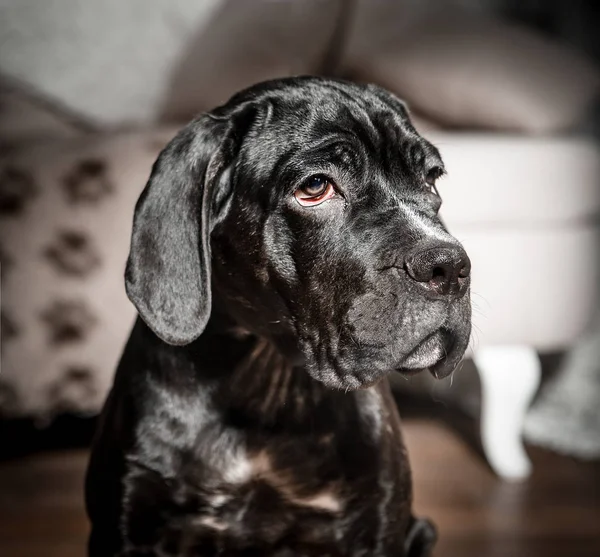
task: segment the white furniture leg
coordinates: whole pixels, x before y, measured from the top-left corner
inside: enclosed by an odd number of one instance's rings
[[[482,390],[481,431],[483,448],[489,463],[494,471],[501,477],[510,480],[524,479],[531,473],[531,464],[524,449],[521,436],[524,418],[530,403],[538,388],[541,377],[541,366],[536,350],[526,346],[483,346],[474,352],[474,361],[480,377]]]

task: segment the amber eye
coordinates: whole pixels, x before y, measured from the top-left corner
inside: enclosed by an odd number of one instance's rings
[[[427,188],[430,192],[435,194],[439,196],[436,185],[437,181],[444,173],[443,169],[439,167],[435,167],[430,169],[425,176],[425,180]]]
[[[299,204],[303,206],[313,206],[318,205],[335,195],[335,189],[332,181],[325,176],[321,175],[316,175],[311,177],[297,189],[294,195]]]

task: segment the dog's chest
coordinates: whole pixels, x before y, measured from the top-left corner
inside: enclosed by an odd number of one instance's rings
[[[297,555],[338,555],[337,550],[348,525],[348,516],[359,513],[354,496],[365,491],[365,483],[371,483],[369,497],[377,486],[377,481],[348,480],[337,458],[323,458],[331,449],[324,445],[332,440],[324,438],[320,447],[305,444],[276,462],[281,455],[273,455],[266,450],[251,454],[239,449],[231,451],[225,460],[215,452],[213,462],[196,463],[182,468],[180,476],[165,480],[146,470],[132,470],[126,479],[130,489],[128,500],[131,520],[127,524],[127,536],[132,547],[152,547],[165,553],[183,556],[202,555],[240,555],[251,548],[263,548],[256,555],[279,555],[276,551],[285,547],[294,547]],[[320,448],[319,459],[315,455]]]
[[[308,555],[326,555],[331,553],[341,535],[341,522],[348,504],[347,495],[338,477],[315,482],[305,477],[301,467],[291,470],[275,469],[266,454],[261,454],[246,462],[239,461],[226,468],[214,488],[204,487],[198,495],[199,508],[185,518],[180,538],[187,546],[190,555],[196,555],[199,546],[205,551],[239,551],[262,547],[265,555],[281,546],[291,546],[297,549],[304,548]]]
[[[249,437],[247,433],[217,425],[204,428],[201,442],[192,453],[174,451],[163,464],[173,469],[168,478],[144,468],[131,467],[126,479],[128,510],[125,530],[129,547],[148,548],[183,557],[199,555],[333,555],[351,555],[348,548],[350,532],[357,532],[357,521],[362,530],[376,536],[386,531],[387,525],[381,523],[381,510],[388,508],[391,516],[403,489],[397,468],[392,462],[382,463],[379,430],[387,425],[376,422],[372,407],[342,432],[333,427],[316,435],[275,437],[266,439]],[[366,546],[373,546],[374,540],[362,540]]]

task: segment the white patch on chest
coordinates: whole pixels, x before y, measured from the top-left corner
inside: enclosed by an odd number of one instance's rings
[[[231,500],[231,496],[225,494],[220,493],[213,495],[208,498],[208,502],[214,507],[217,508],[221,507]]]
[[[229,526],[228,524],[212,516],[203,516],[194,521],[197,525],[209,528],[218,531],[222,531],[226,530]]]
[[[266,452],[262,451],[259,453],[250,457],[244,448],[238,446],[235,450],[231,451],[225,460],[222,474],[225,481],[232,484],[243,484],[255,478],[269,473],[272,468],[270,460]]]
[[[238,450],[227,459],[222,474],[225,481],[232,484],[240,484],[245,483],[251,479],[253,475],[253,469],[251,460],[247,456],[244,451]]]
[[[334,513],[340,512],[342,508],[341,501],[331,492],[325,491],[308,498],[300,498],[294,497],[288,498],[291,502],[297,505],[313,508]]]
[[[309,496],[297,496],[293,483],[279,473],[274,468],[267,452],[263,451],[249,457],[246,452],[239,449],[232,453],[230,459],[225,465],[222,472],[223,479],[227,482],[236,485],[240,485],[253,480],[260,480],[266,482],[279,492],[286,500],[295,505],[334,513],[341,512],[342,504],[333,491],[325,490]],[[228,498],[223,495],[215,495],[211,502],[218,507]]]

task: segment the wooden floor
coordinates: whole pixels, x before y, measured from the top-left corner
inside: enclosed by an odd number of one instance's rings
[[[440,421],[413,419],[405,423],[405,433],[414,472],[417,512],[433,518],[440,530],[440,541],[434,554],[440,557],[600,557],[600,464],[586,464],[538,450],[531,450],[536,472],[528,482],[520,484],[504,483],[494,477],[480,457],[463,439]],[[0,557],[82,557],[88,525],[82,507],[82,481],[87,455],[85,451],[70,450],[35,455],[0,463]]]

